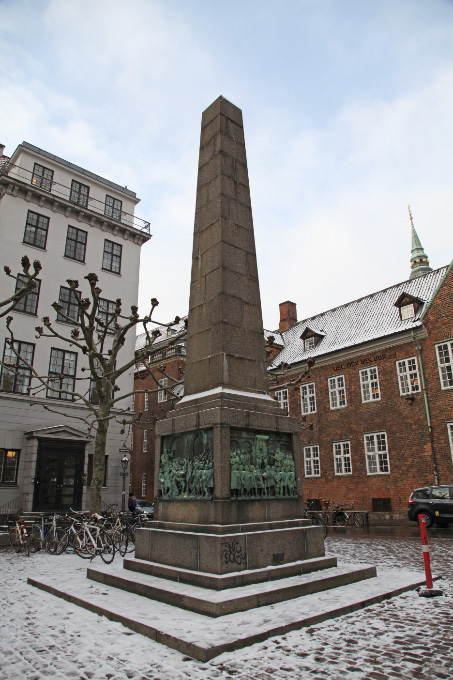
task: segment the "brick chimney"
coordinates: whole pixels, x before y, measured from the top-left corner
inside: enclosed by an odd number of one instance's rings
[[[279,331],[283,331],[288,329],[297,323],[297,308],[295,302],[287,301],[279,304],[280,315]]]

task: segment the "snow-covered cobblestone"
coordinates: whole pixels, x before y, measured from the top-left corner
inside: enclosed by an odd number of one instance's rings
[[[223,680],[227,678],[239,680],[275,680],[299,678],[317,680],[383,680],[394,679],[417,680],[453,680],[453,543],[451,539],[433,538],[430,542],[433,571],[445,575],[439,583],[444,591],[444,597],[426,599],[410,592],[366,609],[310,628],[292,632],[256,645],[220,656],[208,663],[195,661],[114,623],[28,585],[25,579],[52,573],[65,574],[68,580],[76,570],[85,571],[87,564],[76,556],[54,557],[41,553],[27,557],[7,551],[0,551],[1,584],[0,589],[0,680],[41,680],[49,678],[82,680],[119,679],[152,680]],[[326,539],[326,551],[344,561],[374,563],[385,568],[403,567],[415,571],[424,570],[420,539],[343,536]],[[111,568],[120,569],[120,561],[116,560]],[[101,585],[97,596],[103,597]]]

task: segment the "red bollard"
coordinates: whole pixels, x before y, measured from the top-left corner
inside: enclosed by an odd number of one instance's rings
[[[423,548],[423,554],[427,589],[419,589],[419,596],[430,597],[441,595],[443,594],[442,590],[433,588],[433,583],[430,562],[430,556],[428,544],[428,540],[425,521],[425,516],[419,513],[418,518],[421,535],[421,541]]]

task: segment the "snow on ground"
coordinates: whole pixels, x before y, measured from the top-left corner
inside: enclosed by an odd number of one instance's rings
[[[208,680],[234,678],[238,680],[256,680],[305,679],[322,680],[453,679],[453,541],[438,533],[430,541],[433,571],[445,575],[438,583],[444,590],[444,597],[426,599],[410,592],[366,609],[310,628],[292,632],[235,652],[224,654],[207,663],[195,661],[125,628],[28,585],[25,579],[51,573],[71,579],[71,574],[85,572],[87,563],[76,556],[64,555],[56,558],[39,552],[29,558],[6,551],[0,551],[1,584],[0,589],[0,680],[41,680],[46,678],[88,680],[133,678],[137,680]],[[376,564],[386,568],[402,568],[417,571],[424,570],[420,539],[356,536],[328,537],[325,552],[338,556],[339,560]],[[122,567],[117,557],[111,567],[116,570]],[[98,597],[102,599],[103,588],[99,584]]]

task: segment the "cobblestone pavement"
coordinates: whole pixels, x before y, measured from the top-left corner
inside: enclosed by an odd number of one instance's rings
[[[121,680],[128,678],[139,680],[224,680],[271,680],[309,678],[313,680],[380,680],[395,679],[416,680],[453,679],[453,540],[438,537],[430,540],[433,571],[445,577],[438,583],[444,591],[444,596],[427,600],[412,591],[366,609],[314,627],[293,632],[235,652],[224,654],[208,663],[198,662],[132,632],[122,626],[72,605],[26,584],[27,576],[39,576],[53,571],[67,574],[68,581],[75,570],[85,571],[87,564],[76,556],[54,557],[40,553],[27,557],[7,551],[0,551],[1,584],[0,589],[0,680],[38,680],[52,678],[59,680]],[[325,551],[343,560],[378,564],[384,568],[399,566],[417,571],[424,570],[420,539],[349,536],[327,538]]]

